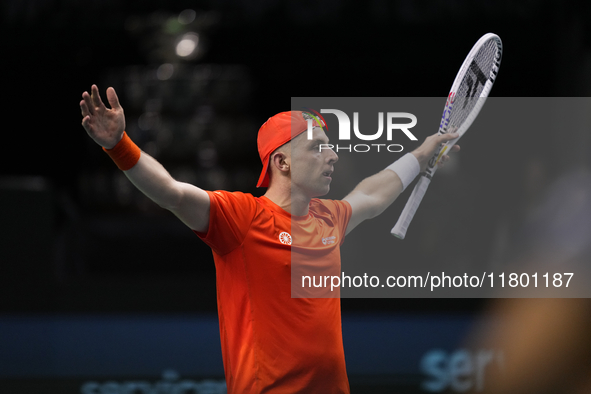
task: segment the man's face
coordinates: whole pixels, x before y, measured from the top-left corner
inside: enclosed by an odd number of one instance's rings
[[[321,127],[314,127],[312,139],[308,140],[306,132],[301,134],[292,140],[290,170],[291,168],[291,180],[292,196],[295,193],[302,193],[307,197],[315,197],[322,196],[328,193],[330,189],[331,175],[334,170],[334,164],[338,159],[337,154],[331,149],[324,147],[320,149],[320,144],[328,144],[329,140]]]

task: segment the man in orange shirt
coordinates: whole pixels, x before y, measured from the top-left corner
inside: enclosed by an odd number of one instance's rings
[[[349,386],[346,373],[341,328],[340,301],[338,297],[322,298],[322,294],[311,294],[307,297],[292,298],[291,287],[292,269],[311,270],[316,273],[340,275],[340,246],[345,236],[360,223],[383,212],[426,165],[436,148],[458,135],[429,136],[421,146],[382,171],[364,180],[341,201],[316,199],[328,192],[337,157],[333,150],[318,147],[329,142],[321,124],[314,123],[312,139],[306,139],[307,121],[300,111],[283,112],[272,117],[259,129],[258,148],[263,166],[258,185],[268,188],[264,196],[257,198],[249,194],[221,191],[209,192],[192,185],[174,180],[158,162],[137,147],[125,133],[125,118],[114,89],[107,89],[108,108],[102,103],[97,86],[93,85],[90,94],[84,91],[80,105],[83,118],[82,124],[89,136],[105,150],[135,186],[160,206],[171,211],[212,248],[216,270],[217,292],[221,342],[228,393],[349,393]]]

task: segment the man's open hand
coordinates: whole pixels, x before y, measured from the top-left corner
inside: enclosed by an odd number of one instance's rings
[[[90,137],[98,144],[105,148],[110,149],[114,147],[121,139],[125,128],[125,119],[123,109],[120,105],[116,92],[112,87],[108,88],[106,93],[111,109],[107,108],[102,102],[97,85],[92,85],[91,90],[91,94],[85,91],[82,95],[83,100],[80,102],[80,106],[83,118],[82,125]]]

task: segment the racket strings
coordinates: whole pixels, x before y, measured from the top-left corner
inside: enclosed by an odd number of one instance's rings
[[[481,106],[486,98],[487,94],[482,94],[485,89],[490,89],[493,81],[489,80],[494,67],[499,56],[499,49],[497,43],[491,39],[481,46],[470,63],[466,64],[467,70],[456,92],[455,97],[454,107],[451,113],[447,129],[453,128],[458,129],[470,118],[472,113],[475,108]]]

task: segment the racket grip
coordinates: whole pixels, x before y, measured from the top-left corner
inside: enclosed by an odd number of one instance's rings
[[[426,192],[431,180],[425,176],[421,176],[414,188],[395,226],[391,229],[391,234],[400,239],[404,239],[408,228]]]

